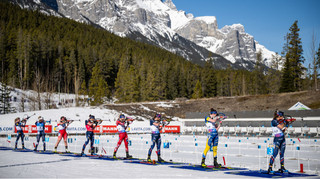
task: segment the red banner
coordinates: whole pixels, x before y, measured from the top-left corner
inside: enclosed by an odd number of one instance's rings
[[[24,133],[37,133],[37,129],[36,125],[27,125],[24,127],[22,127]],[[45,133],[52,133],[52,125],[45,125]],[[17,131],[15,127],[15,129],[15,134]]]
[[[163,130],[161,131],[164,133],[180,133],[180,126],[165,126]]]
[[[94,129],[94,133],[117,133],[118,131],[117,127],[115,126],[117,125],[99,125]]]
[[[94,133],[118,133],[118,129],[117,129],[116,125],[99,125],[94,129]],[[180,126],[165,126],[161,133],[180,133]],[[37,133],[37,130],[36,125],[25,125],[27,126],[23,128],[23,132],[26,133]],[[46,125],[45,128],[45,133],[51,133],[53,132],[53,128],[52,125]],[[15,131],[16,133],[16,128]]]

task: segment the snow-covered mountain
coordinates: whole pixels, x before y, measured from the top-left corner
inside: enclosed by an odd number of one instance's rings
[[[18,4],[21,8],[34,10],[38,10],[42,13],[48,15],[50,15],[60,17],[64,17],[63,15],[56,11],[58,9],[53,7],[57,7],[54,1],[55,0],[51,0],[53,1],[51,3],[50,0],[48,0],[48,3],[41,3],[40,0],[8,0],[11,2],[15,4]]]
[[[210,57],[214,57],[214,65],[218,68],[226,68],[228,64],[235,68],[240,68],[253,69],[256,58],[256,52],[260,49],[264,58],[267,65],[270,61],[269,57],[271,52],[261,45],[256,45],[258,44],[251,35],[247,34],[241,24],[236,24],[218,29],[217,19],[213,16],[207,17],[195,17],[191,14],[187,14],[183,11],[179,11],[171,0],[40,0],[13,0],[11,1],[30,2],[38,4],[44,4],[66,17],[81,22],[96,24],[109,31],[120,36],[125,36],[161,47],[167,50],[180,55],[187,59],[196,63],[201,64]]]

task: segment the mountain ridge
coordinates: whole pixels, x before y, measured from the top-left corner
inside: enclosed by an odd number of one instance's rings
[[[256,45],[257,43],[251,35],[245,33],[243,25],[239,24],[235,24],[218,29],[217,20],[215,16],[211,16],[195,17],[191,14],[186,14],[183,10],[178,10],[171,0],[161,0],[157,1],[147,0],[130,0],[126,1],[118,0],[98,0],[94,1],[90,0],[72,0],[68,1],[60,0],[43,0],[38,2],[51,7],[65,17],[81,22],[95,24],[113,33],[122,37],[128,37],[140,41],[161,47],[173,53],[178,54],[188,60],[201,65],[210,57],[213,57],[215,67],[219,69],[224,69],[230,66],[236,69],[242,69],[253,70],[256,59],[256,53],[261,50],[265,65],[270,67],[273,52],[269,51],[263,46],[260,43],[257,49]],[[12,0],[15,1],[33,1],[31,0]]]

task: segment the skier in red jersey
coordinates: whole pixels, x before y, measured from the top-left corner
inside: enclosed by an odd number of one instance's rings
[[[119,140],[116,147],[115,146],[113,157],[116,158],[116,154],[118,149],[123,141],[124,141],[126,153],[126,158],[133,158],[131,157],[133,156],[129,155],[128,142],[128,136],[126,130],[130,123],[131,124],[133,121],[133,119],[129,117],[127,117],[123,114],[121,114],[118,119],[116,123],[119,135]]]

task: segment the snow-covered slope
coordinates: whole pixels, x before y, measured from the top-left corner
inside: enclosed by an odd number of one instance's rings
[[[57,11],[57,5],[55,1],[53,0],[47,0],[47,4],[43,3],[39,0],[10,0],[12,3],[17,4],[21,7],[21,8],[34,10],[38,10],[42,13],[47,15],[51,15],[59,17],[64,17],[63,15],[58,12]]]
[[[172,105],[175,103],[165,102],[158,102],[140,103],[139,107],[140,109],[136,109],[133,107],[126,111],[120,109],[112,109],[107,106],[108,104],[120,106],[123,104],[114,104],[114,101],[105,101],[104,105],[100,106],[90,106],[90,100],[88,96],[62,93],[49,93],[47,92],[38,94],[36,91],[30,90],[22,90],[17,88],[7,87],[11,90],[10,95],[10,107],[12,107],[16,113],[8,114],[9,118],[13,119],[18,116],[22,117],[25,115],[30,115],[34,113],[38,116],[42,116],[49,120],[49,119],[56,120],[62,115],[72,119],[86,119],[90,114],[94,114],[98,118],[106,120],[112,120],[109,122],[114,122],[121,113],[135,118],[139,121],[146,121],[150,119],[154,114],[158,112],[147,107],[150,103],[160,108],[170,108],[177,107],[177,105]],[[133,110],[142,110],[146,112],[143,114],[138,114],[140,113]],[[35,122],[36,118],[34,116],[30,122]],[[170,116],[175,120],[180,119],[176,117]],[[0,88],[2,88],[2,84],[0,82]],[[76,99],[79,99],[77,104]],[[40,102],[38,101],[40,96]],[[1,108],[0,113],[2,113]],[[38,106],[41,105],[41,108]],[[126,113],[129,112],[130,114]]]
[[[201,64],[211,55],[215,60],[214,64],[219,68],[224,68],[228,65],[238,68],[252,69],[256,60],[256,54],[259,49],[262,49],[263,57],[267,58],[266,63],[270,60],[270,54],[275,54],[262,47],[257,48],[257,43],[252,36],[245,32],[243,25],[239,24],[235,24],[218,29],[217,19],[213,16],[195,17],[191,14],[187,14],[183,11],[177,9],[172,0],[112,0],[59,0],[55,1],[49,0],[42,0],[42,2],[56,10],[65,16],[80,22],[95,23],[109,31],[121,36],[125,36],[156,45],[174,53],[178,54],[191,61]],[[19,0],[23,2],[29,0]]]

